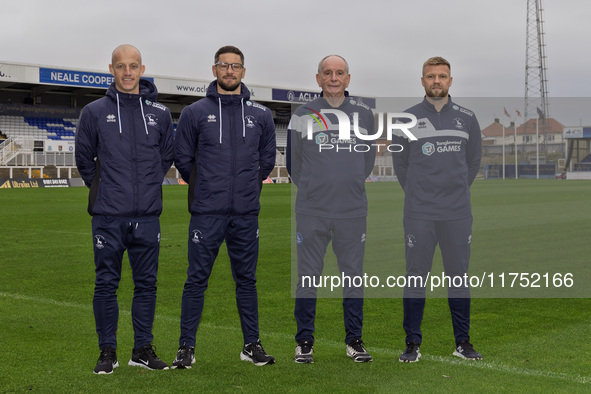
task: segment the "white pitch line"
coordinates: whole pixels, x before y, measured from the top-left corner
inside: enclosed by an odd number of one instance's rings
[[[92,232],[90,231],[76,231],[68,230],[50,229],[52,230],[44,229],[27,229],[28,232],[37,232],[46,233],[48,232],[60,234],[75,235],[92,237]],[[24,229],[20,228],[6,228],[4,229],[8,234],[8,232],[13,231],[21,231]]]
[[[575,375],[550,371],[534,370],[515,367],[506,365],[496,362],[473,361],[463,360],[456,357],[447,357],[426,355],[424,358],[431,361],[435,361],[449,364],[465,366],[474,368],[487,369],[499,372],[511,373],[523,376],[543,377],[571,381],[583,384],[591,384],[591,377],[587,376]]]
[[[519,368],[492,361],[491,362],[481,361],[472,361],[462,360],[453,356],[447,357],[431,355],[422,353],[422,360],[432,361],[459,366],[473,368],[486,369],[498,372],[510,373],[522,376],[544,377],[546,378],[570,381],[583,384],[591,384],[591,377],[557,372]],[[92,305],[81,304],[61,301],[40,297],[36,297],[0,292],[0,297],[28,301],[72,308],[88,311],[92,311]],[[368,347],[372,354],[378,353],[388,355],[397,359],[402,350],[384,348]],[[219,326],[209,323],[202,322],[199,326],[215,330],[241,331],[238,326]],[[263,336],[272,337],[288,341],[294,341],[293,336],[274,332],[265,332]],[[344,343],[328,339],[318,338],[317,341],[334,348],[342,348]],[[155,318],[161,320],[175,323],[180,321],[180,315],[177,319],[166,315],[156,314]],[[120,310],[120,314],[130,316],[132,312],[125,310]]]

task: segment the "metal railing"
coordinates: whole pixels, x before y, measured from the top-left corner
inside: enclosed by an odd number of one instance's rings
[[[0,144],[0,166],[9,166],[22,167],[39,166],[74,167],[75,163],[74,152],[45,152],[43,149],[43,141],[37,138],[23,137],[11,137]]]
[[[3,141],[0,145],[0,165],[4,166],[9,164],[9,162],[15,158],[18,154],[24,141],[16,141],[20,139],[18,138],[10,137]]]

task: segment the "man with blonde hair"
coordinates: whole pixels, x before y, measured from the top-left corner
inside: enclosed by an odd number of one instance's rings
[[[435,249],[438,243],[442,254],[445,274],[450,277],[462,277],[468,272],[470,252],[472,220],[470,201],[470,187],[480,167],[481,149],[481,134],[479,124],[473,112],[452,102],[448,92],[452,84],[450,63],[442,57],[433,57],[424,62],[421,82],[425,90],[425,99],[404,112],[416,115],[417,125],[409,130],[418,140],[410,141],[401,131],[392,141],[401,145],[404,150],[392,154],[395,172],[405,194],[403,223],[405,236],[406,277],[420,277],[425,281],[431,269]],[[406,348],[400,357],[400,362],[417,362],[421,355],[419,351],[422,339],[421,325],[425,303],[426,287],[407,285],[404,290],[403,301],[404,315],[403,326],[406,332]],[[482,358],[469,341],[470,313],[470,291],[468,286],[453,286],[448,287],[448,301],[451,313],[456,346],[453,354],[464,359],[475,360]]]

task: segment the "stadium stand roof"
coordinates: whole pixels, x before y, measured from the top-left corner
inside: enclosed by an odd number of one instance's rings
[[[6,62],[0,61],[0,104],[20,104],[61,106],[80,109],[90,102],[104,96],[104,92],[113,80],[113,76],[105,71],[83,70],[64,67],[36,65]],[[159,101],[170,107],[173,117],[177,117],[185,106],[204,96],[211,79],[184,79],[144,74],[143,78],[151,79],[159,89]],[[305,103],[318,97],[319,91],[314,92],[251,84],[245,81],[251,92],[252,99],[265,105],[275,111],[279,110],[279,114],[289,112],[291,104]],[[375,108],[375,98],[366,98],[367,104]]]

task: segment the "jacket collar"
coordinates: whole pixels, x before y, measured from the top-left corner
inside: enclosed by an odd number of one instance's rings
[[[426,96],[425,95],[422,103],[424,107],[431,112],[437,112],[434,105],[428,100]],[[443,106],[440,112],[444,112],[448,110],[453,105],[451,95],[448,95],[448,99],[447,103]]]
[[[156,86],[150,81],[145,79],[140,79],[139,88],[139,94],[133,94],[125,93],[118,91],[114,82],[111,84],[105,95],[115,100],[118,94],[120,105],[125,105],[129,103],[136,104],[141,96],[144,100],[157,101],[157,96],[158,94]]]
[[[207,89],[206,96],[212,98],[216,100],[221,100],[222,105],[239,105],[241,102],[241,100],[250,100],[250,92],[244,83],[241,84],[240,94],[233,94],[229,95],[225,94],[220,94],[217,90],[217,80],[213,80],[210,84]]]

